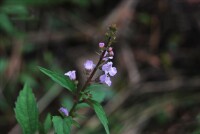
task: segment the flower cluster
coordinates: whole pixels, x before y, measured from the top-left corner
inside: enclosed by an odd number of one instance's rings
[[[102,69],[103,72],[104,70],[104,74],[99,77],[101,83],[104,83],[108,85],[109,86],[111,86],[112,82],[111,81],[110,76],[112,76],[116,75],[117,71],[116,67],[113,67],[113,63],[110,61],[108,63],[108,59],[109,60],[113,59],[114,54],[113,49],[112,47],[109,47],[107,52],[107,50],[104,51],[106,51],[103,58],[105,64],[103,65],[101,69]]]
[[[104,70],[104,74],[99,77],[100,83],[103,83],[109,85],[107,86],[111,86],[112,83],[110,77],[116,75],[117,71],[116,67],[113,67],[113,63],[110,61],[109,60],[113,59],[114,54],[113,49],[112,47],[108,47],[108,48],[105,47],[105,43],[101,42],[99,44],[100,51],[103,53],[104,53],[102,64],[103,64],[101,68],[100,68],[103,72]],[[87,74],[89,74],[96,66],[93,62],[92,60],[86,60],[85,64],[84,62],[84,67],[86,71]],[[76,71],[72,70],[74,71],[70,71],[64,74],[67,76],[72,80],[76,80]]]
[[[96,97],[95,94],[99,92],[97,91],[93,91],[98,87],[102,87],[102,84],[107,84],[105,85],[111,86],[112,84],[111,77],[115,76],[117,73],[117,68],[113,66],[113,64],[112,60],[114,56],[112,45],[115,42],[117,33],[115,24],[109,27],[109,28],[105,35],[105,42],[101,42],[97,45],[99,45],[99,51],[96,53],[100,56],[97,62],[93,62],[92,60],[86,60],[83,65],[86,78],[86,80],[83,84],[82,86],[78,85],[78,83],[79,83],[77,79],[76,70],[72,70],[65,73],[63,74],[66,76],[61,76],[58,74],[44,68],[38,68],[53,80],[70,91],[72,93],[73,99],[73,103],[72,107],[68,108],[62,107],[59,108],[59,111],[62,116],[62,118],[58,117],[59,116],[54,116],[52,120],[53,121],[53,125],[55,129],[55,133],[59,133],[59,129],[62,128],[67,127],[66,130],[67,131],[71,130],[66,126],[69,125],[76,125],[77,127],[78,123],[73,119],[77,116],[77,112],[79,104],[84,103],[88,104],[92,106],[104,127],[106,131],[106,133],[110,133],[109,132],[107,121],[105,122],[107,119],[105,115],[104,111],[101,105],[100,104],[103,100],[105,96],[100,94],[101,98],[100,100],[97,95]],[[64,121],[64,125],[60,127],[59,125],[55,124],[54,119]],[[94,82],[101,83],[97,85]],[[69,111],[67,110],[70,109]],[[66,123],[67,120],[67,125]]]

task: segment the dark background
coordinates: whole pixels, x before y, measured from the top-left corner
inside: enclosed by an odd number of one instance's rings
[[[98,43],[104,40],[104,35],[108,27],[112,24],[116,24],[118,29],[117,40],[114,46],[115,57],[114,58],[114,66],[118,68],[118,73],[113,80],[112,90],[107,91],[106,99],[103,103],[104,107],[109,118],[111,133],[114,134],[200,134],[200,62],[200,0],[106,0],[45,0],[41,1],[37,0],[4,0],[0,2],[0,112],[0,129],[1,133],[9,133],[13,134],[21,133],[15,119],[13,108],[17,97],[25,82],[29,83],[35,94],[41,114],[40,115],[42,121],[48,112],[54,115],[59,114],[58,110],[61,105],[67,105],[71,97],[68,92],[64,90],[59,86],[55,84],[38,70],[37,66],[41,66],[58,72],[63,73],[76,68],[78,77],[80,83],[84,83],[83,64],[86,59],[97,59]],[[82,134],[103,134],[104,130],[90,109],[85,109],[81,111],[87,117],[79,121],[82,127],[73,129],[71,133]]]

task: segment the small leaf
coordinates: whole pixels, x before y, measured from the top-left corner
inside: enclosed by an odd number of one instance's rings
[[[73,81],[72,81],[67,77],[63,75],[61,75],[52,71],[46,69],[41,67],[39,67],[40,71],[47,75],[48,76],[55,82],[59,84],[70,91],[73,92],[76,90],[76,87]]]
[[[55,131],[56,134],[69,134],[70,132],[71,127],[72,123],[71,119],[72,121],[72,119],[73,118],[69,117],[63,119],[59,116],[53,116],[53,119],[52,120]]]
[[[48,114],[44,122],[44,129],[45,133],[49,133],[47,132],[51,129],[52,123],[51,118],[51,114]]]
[[[92,100],[88,100],[88,104],[91,105],[91,108],[92,106],[97,116],[104,127],[107,134],[111,134],[109,132],[108,124],[108,121],[105,113],[103,107],[100,105],[101,104],[96,101]]]
[[[108,89],[108,87],[102,84],[93,84],[89,86],[88,86],[85,91],[90,91],[90,94],[92,94],[92,100],[94,100],[100,103],[101,102],[103,101],[106,95],[105,93],[105,89]]]
[[[38,128],[39,122],[38,120],[39,116],[38,110],[36,102],[36,100],[33,93],[32,92],[31,88],[26,84],[25,84],[23,89],[20,93],[17,99],[16,106],[14,110],[15,112],[16,118],[18,122],[22,128],[24,134],[34,134]]]

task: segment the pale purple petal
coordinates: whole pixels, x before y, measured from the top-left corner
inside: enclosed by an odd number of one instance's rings
[[[105,74],[104,74],[100,76],[100,82],[103,83],[108,84],[106,85],[111,86],[111,82],[112,83],[110,79],[110,77]]]
[[[100,49],[101,47],[102,49],[105,45],[105,43],[101,42],[99,44]]]
[[[110,79],[110,77],[106,77],[105,83],[109,86],[111,86],[111,82],[112,83]]]
[[[108,73],[110,69],[111,67],[112,69],[112,64],[114,63],[111,62],[109,62],[107,63],[102,66],[102,70],[106,72],[104,73]]]
[[[62,106],[59,110],[60,112],[66,116],[69,116],[69,113],[67,109],[63,107]]]
[[[95,66],[96,65],[92,62],[94,61],[88,60],[84,63],[84,66],[87,71],[88,70],[92,70]]]
[[[64,75],[68,76],[71,80],[75,80],[76,78],[76,71],[72,70],[74,71],[70,71],[64,74]]]
[[[117,72],[117,71],[116,67],[112,67],[109,71],[110,76],[114,76]]]
[[[107,76],[106,74],[102,75],[100,77],[100,82],[103,83],[104,83]]]
[[[109,62],[105,64],[102,66],[102,70],[106,73],[104,74],[108,74],[108,72],[110,76],[114,76],[117,72],[117,71],[116,67],[112,67],[113,63],[111,62]]]

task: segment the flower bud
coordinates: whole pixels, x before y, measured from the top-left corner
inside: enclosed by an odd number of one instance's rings
[[[84,68],[87,70],[91,71],[95,66],[95,65],[92,60],[87,60],[84,64]]]
[[[60,113],[66,116],[69,116],[69,113],[67,109],[63,107],[62,106],[59,110]]]
[[[106,43],[100,42],[99,45],[100,48],[104,48],[105,44]]]
[[[108,51],[110,52],[114,49],[112,47],[109,47]]]
[[[112,51],[110,51],[109,54],[110,56],[114,56],[114,52]]]
[[[65,75],[69,77],[71,81],[72,80],[75,80],[76,78],[76,71],[74,70],[72,71],[70,71],[64,74]]]

